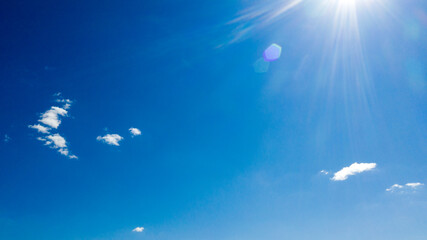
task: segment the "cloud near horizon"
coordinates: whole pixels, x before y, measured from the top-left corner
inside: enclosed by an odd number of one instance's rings
[[[98,136],[96,139],[99,141],[101,141],[110,145],[119,146],[119,141],[123,140],[124,138],[117,134],[107,134],[104,136]]]
[[[359,163],[355,162],[348,167],[345,167],[339,171],[335,173],[331,180],[336,181],[342,181],[346,180],[350,176],[367,171],[369,171],[375,168],[376,167],[376,163]]]

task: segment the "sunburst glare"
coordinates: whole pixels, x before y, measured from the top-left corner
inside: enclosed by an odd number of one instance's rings
[[[361,37],[359,24],[360,18],[359,13],[368,13],[360,15],[366,16],[370,14],[374,16],[377,12],[385,10],[383,0],[278,0],[259,3],[244,11],[229,24],[237,24],[233,37],[228,43],[233,43],[249,35],[250,32],[262,32],[266,29],[276,31],[276,33],[268,32],[268,36],[272,36],[270,42],[286,43],[289,39],[289,35],[294,33],[284,32],[281,23],[287,24],[290,18],[283,18],[289,14],[294,14],[298,16],[305,16],[300,26],[307,30],[301,31],[300,40],[305,39],[307,43],[306,49],[301,49],[300,54],[306,57],[305,62],[311,62],[309,67],[317,69],[317,73],[306,75],[304,81],[310,84],[314,90],[313,94],[309,97],[315,99],[319,97],[326,98],[326,110],[337,105],[344,107],[344,117],[348,126],[357,126],[357,116],[363,116],[369,119],[371,113],[375,107],[375,97],[373,93],[374,84],[369,74],[369,68],[364,56],[363,38]],[[275,75],[275,79],[269,79],[270,84],[268,88],[280,93],[280,88],[285,81],[283,76]],[[303,62],[296,72],[306,72]],[[279,64],[288,64],[285,56]],[[274,23],[274,28],[267,25]],[[349,135],[354,130],[349,129]]]

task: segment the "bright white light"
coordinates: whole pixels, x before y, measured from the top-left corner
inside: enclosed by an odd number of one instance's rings
[[[351,6],[355,6],[355,4],[356,0],[340,0],[340,4],[346,6],[346,7]]]

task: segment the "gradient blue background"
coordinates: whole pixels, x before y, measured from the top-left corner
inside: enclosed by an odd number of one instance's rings
[[[427,78],[427,2],[422,0],[390,1],[387,9],[358,10],[359,28],[369,86],[342,79],[348,74],[339,72],[333,85],[322,73],[326,48],[322,47],[332,24],[329,16],[311,17],[310,0],[297,7],[279,21],[258,28],[237,41],[229,44],[235,25],[227,23],[255,1],[132,1],[23,1],[2,1],[0,8],[0,134],[10,136],[10,142],[0,142],[0,239],[175,239],[225,239],[326,239],[425,240],[427,235],[427,195],[424,189],[410,194],[391,194],[384,190],[396,183],[427,182],[426,102]],[[69,160],[37,141],[35,131],[26,126],[37,121],[39,114],[55,104],[53,94],[58,92],[75,102],[59,128],[78,160]],[[334,172],[354,162],[376,162],[376,170],[351,177],[344,182],[334,182],[318,172],[323,169]],[[282,45],[282,58],[270,64],[269,71],[262,74],[254,72],[253,65],[271,43]],[[126,138],[119,148],[96,142],[96,137],[108,133],[119,133]],[[131,127],[141,128],[142,136],[130,138],[127,130]],[[141,234],[130,231],[138,225],[146,228]],[[364,105],[358,100],[363,96],[368,100]]]

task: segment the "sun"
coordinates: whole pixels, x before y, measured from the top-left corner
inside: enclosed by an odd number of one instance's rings
[[[348,7],[353,7],[355,6],[357,1],[355,0],[338,0],[340,5]]]

